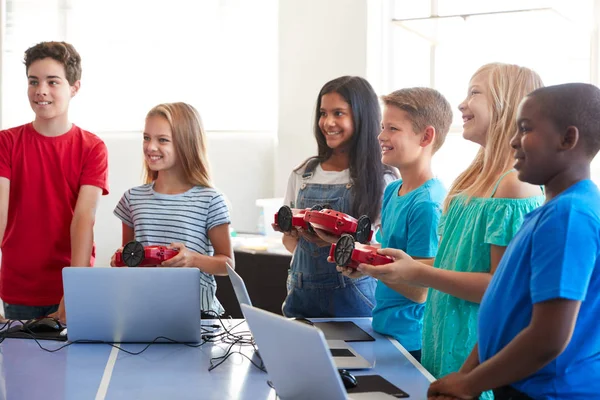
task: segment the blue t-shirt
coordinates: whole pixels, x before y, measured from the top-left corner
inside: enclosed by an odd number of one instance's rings
[[[424,258],[434,258],[437,252],[438,244],[437,226],[442,212],[442,204],[447,191],[438,179],[431,179],[418,188],[402,196],[398,196],[398,192],[402,184],[402,180],[394,181],[387,185],[384,194],[381,217],[381,242],[382,248],[393,248],[402,250],[413,257]],[[424,310],[424,304],[416,303],[378,281],[375,294],[376,305],[373,311],[373,329],[380,333],[392,336],[397,340],[409,351],[421,350],[422,323]]]
[[[585,180],[577,183],[541,207],[528,214],[520,230],[510,243],[482,300],[478,321],[479,349],[479,359],[483,362],[498,353],[530,323],[534,304],[558,298],[582,301],[572,338],[564,352],[543,368],[532,375],[511,385],[516,389],[536,399],[591,399],[600,396],[600,330],[597,325],[600,312],[600,193],[593,181]]]

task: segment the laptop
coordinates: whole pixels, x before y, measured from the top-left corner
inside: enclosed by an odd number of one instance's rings
[[[290,320],[269,312],[245,305],[240,305],[254,338],[261,350],[261,357],[266,367],[270,379],[279,397],[284,400],[319,399],[345,400],[349,399],[362,400],[397,399],[390,395],[380,392],[352,394],[352,397],[348,397],[322,331],[312,326]]]
[[[245,304],[251,306],[252,305],[247,289],[243,280],[231,266],[227,262],[226,264],[227,271],[234,291],[234,292],[238,301],[240,305]]]
[[[130,342],[134,343],[171,342],[158,337],[165,337],[177,342],[200,343],[201,337],[200,270],[193,268],[153,268],[67,267],[63,270],[64,297],[67,319],[68,341],[96,341],[116,343]]]
[[[343,340],[326,340],[334,360],[338,368],[345,369],[365,369],[372,368],[373,364],[359,354]],[[240,306],[244,304],[250,306],[252,306],[245,284],[242,278],[227,264],[226,266],[235,294]],[[244,309],[242,307],[242,313],[244,313]]]

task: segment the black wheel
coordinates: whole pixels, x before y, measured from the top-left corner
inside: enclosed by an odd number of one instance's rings
[[[140,242],[132,241],[127,243],[124,247],[122,251],[122,258],[124,263],[129,267],[138,267],[144,259],[144,246]]]
[[[292,211],[290,207],[284,205],[279,209],[278,214],[278,225],[280,229],[284,232],[290,232],[292,228],[292,221],[293,215]]]
[[[321,211],[324,207],[318,204],[310,208],[310,211]],[[315,234],[316,234],[311,224],[307,222],[307,228],[310,233]]]
[[[343,234],[337,242],[336,247],[334,253],[334,258],[337,265],[342,266],[346,266],[350,263],[353,250],[355,249],[354,239],[351,235],[347,234]]]
[[[359,242],[365,244],[368,242],[369,237],[371,230],[371,222],[369,216],[363,215],[358,219],[357,224],[357,229],[355,235],[355,239]]]

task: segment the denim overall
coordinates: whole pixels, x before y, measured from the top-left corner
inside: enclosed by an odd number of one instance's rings
[[[320,247],[300,237],[296,248],[288,275],[287,286],[288,294],[282,309],[284,315],[288,317],[371,317],[374,304],[374,299],[376,280],[370,277],[363,277],[354,280],[346,277],[336,271],[335,263],[329,263],[327,259],[331,246]],[[302,178],[303,182],[299,191],[295,208],[303,209],[318,205],[328,204],[332,209],[346,213],[351,212],[351,191],[352,183],[331,185],[313,184],[310,181],[318,164],[318,160],[314,159],[308,163]]]

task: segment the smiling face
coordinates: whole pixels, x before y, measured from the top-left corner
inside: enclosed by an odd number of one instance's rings
[[[172,171],[178,167],[176,151],[174,146],[171,127],[167,119],[161,116],[149,116],[146,121],[143,137],[143,149],[146,163],[150,170],[155,172],[164,171]]]
[[[342,149],[346,147],[354,133],[354,126],[352,110],[350,104],[347,103],[343,97],[336,92],[332,92],[326,94],[321,97],[320,114],[318,124],[322,134],[325,138],[328,147],[334,150]]]
[[[412,165],[421,158],[421,154],[424,149],[421,145],[422,135],[414,131],[413,122],[407,112],[393,105],[386,105],[384,109],[382,123],[382,130],[378,137],[382,152],[382,163],[401,169]]]
[[[458,107],[462,114],[463,122],[463,137],[482,146],[485,146],[487,133],[490,125],[491,115],[489,101],[489,85],[488,87],[489,72],[481,72],[472,78],[469,84],[467,97]]]
[[[30,104],[36,116],[36,121],[41,122],[48,122],[55,121],[68,123],[68,109],[71,98],[78,92],[80,85],[80,81],[77,81],[71,86],[66,78],[63,64],[51,58],[45,58],[33,62],[30,66],[27,72],[28,80],[28,96]]]
[[[515,162],[514,167],[518,172],[518,177],[522,181],[537,185],[546,185],[562,168],[561,145],[562,135],[554,123],[542,113],[539,105],[534,97],[526,97],[520,104],[517,115],[517,132],[512,138],[510,143],[514,151]]]

